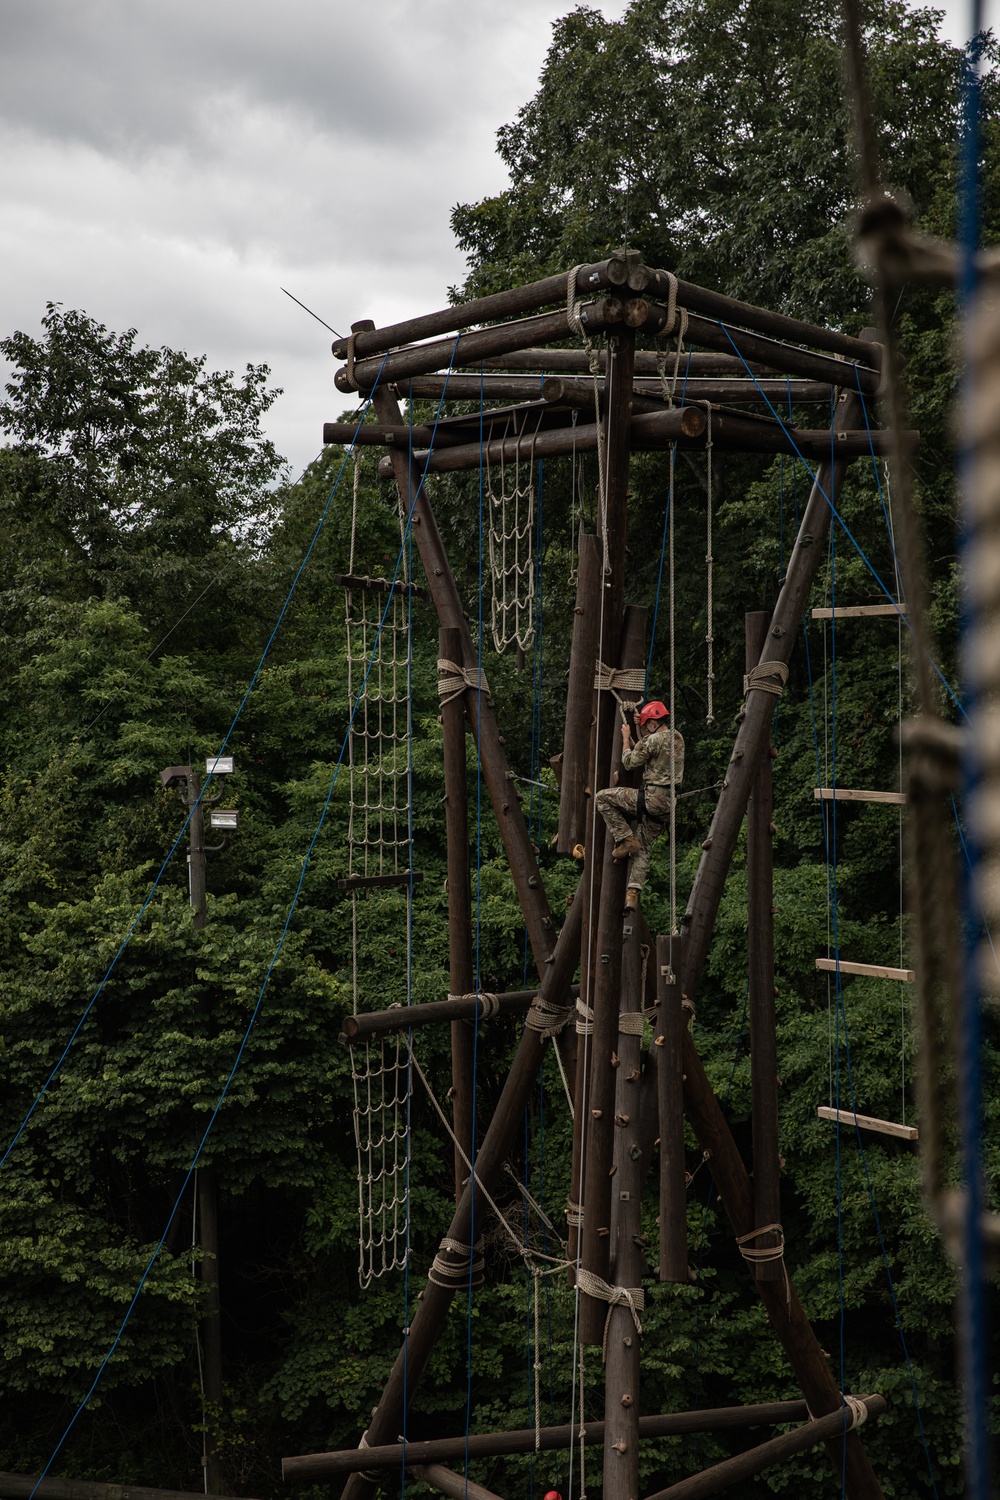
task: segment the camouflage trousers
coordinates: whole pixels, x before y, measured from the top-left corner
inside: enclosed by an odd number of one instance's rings
[[[641,891],[648,876],[653,844],[668,825],[671,799],[669,790],[653,786],[645,788],[647,815],[636,823],[637,815],[638,789],[628,787],[608,788],[598,792],[597,805],[616,844],[633,833],[640,846],[639,852],[630,859],[628,871],[628,887]],[[635,823],[634,831],[629,820]]]

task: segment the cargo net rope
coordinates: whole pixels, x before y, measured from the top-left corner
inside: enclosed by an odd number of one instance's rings
[[[372,1003],[386,1005],[383,981],[368,995],[365,975],[373,970],[365,960],[366,923],[359,919],[365,901],[378,902],[378,948],[405,954],[404,982],[408,985],[412,956],[411,887],[405,876],[410,864],[409,811],[409,721],[410,593],[405,547],[400,572],[391,596],[382,588],[347,587],[345,601],[348,707],[356,707],[348,734],[347,765],[349,778],[348,881],[352,905],[352,998],[354,1015]],[[355,1139],[358,1153],[359,1279],[361,1286],[404,1264],[407,1233],[407,1200],[409,1067],[404,1043],[392,1036],[357,1042],[351,1049]],[[349,575],[354,577],[361,461],[355,456]],[[359,882],[398,876],[400,882],[372,887]],[[401,540],[406,526],[400,513]]]
[[[491,583],[491,627],[495,650],[501,655],[513,644],[525,652],[534,640],[534,567],[535,479],[534,442],[530,458],[525,462],[517,455],[509,463],[505,455],[507,435],[513,437],[519,455],[521,434],[515,429],[507,432],[501,441],[498,464],[491,462],[490,443],[486,448],[486,490],[488,502],[488,549]]]

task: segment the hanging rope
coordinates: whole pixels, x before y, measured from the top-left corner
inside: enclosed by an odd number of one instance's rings
[[[486,490],[489,500],[488,554],[492,584],[491,627],[496,652],[502,653],[513,643],[526,652],[534,640],[534,520],[535,516],[534,443],[542,418],[539,414],[527,467],[527,483],[521,483],[520,435],[515,429],[514,436],[518,441],[511,482],[502,442],[501,446],[499,491],[495,488],[488,444],[486,448]]]
[[[576,300],[576,282],[581,266],[576,266],[569,272],[567,284],[567,317],[570,329],[580,337],[583,343],[592,377],[595,412],[595,423],[600,427],[600,389],[599,380],[601,365],[600,356],[588,335],[580,317],[581,303]],[[598,468],[598,507],[600,519],[600,533],[604,558],[604,570],[606,574],[610,571],[607,541],[607,495],[604,448],[599,433],[597,446]]]
[[[668,513],[669,660],[669,707],[671,728],[670,751],[670,777],[672,794],[676,787],[676,743],[673,727],[676,723],[675,709],[676,675],[676,601],[675,578],[675,498],[676,442],[670,446],[667,507]],[[669,888],[671,936],[678,936],[677,913],[677,848],[676,825],[676,796],[672,795],[669,816]]]
[[[669,282],[666,325],[656,339],[656,368],[660,379],[662,397],[667,406],[674,406],[680,360],[687,334],[688,320],[687,310],[682,308],[677,321],[677,277],[672,273],[667,273]],[[676,325],[677,338],[672,376],[668,378],[666,372],[668,350],[659,348],[659,337],[671,337]]]
[[[706,400],[705,405],[707,416],[706,447],[707,479],[706,483],[707,499],[706,569],[707,577],[707,600],[706,604],[707,624],[706,642],[707,658],[706,696],[707,700],[706,723],[710,726],[714,721],[714,591],[713,522],[713,460],[712,405]]]
[[[358,704],[348,731],[347,756],[349,787],[348,842],[349,876],[397,875],[409,867],[408,670],[410,645],[409,596],[406,589],[395,592],[389,605],[366,589],[345,590],[345,616],[348,702]],[[358,1155],[359,1279],[362,1286],[405,1263],[407,1212],[406,1176],[408,1164],[407,1106],[409,1082],[399,1038],[375,1038],[350,1049],[355,1143]],[[352,1004],[356,1016],[364,998],[360,895],[355,888],[351,896]],[[354,576],[358,535],[361,458],[355,451],[348,576]],[[410,889],[383,895],[386,910],[398,904],[406,924],[407,972],[411,958]],[[408,583],[406,548],[401,563],[401,581]]]

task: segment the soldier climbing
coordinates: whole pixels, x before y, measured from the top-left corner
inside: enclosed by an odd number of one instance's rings
[[[621,727],[623,745],[622,766],[627,772],[642,766],[642,785],[638,788],[623,787],[605,788],[598,793],[597,805],[614,839],[612,857],[616,860],[630,859],[625,909],[634,910],[648,874],[653,844],[668,824],[676,786],[682,781],[684,765],[684,742],[680,733],[668,727],[669,710],[660,700],[648,702],[635,716],[638,738],[633,748],[630,725],[624,722]],[[636,824],[634,834],[629,822]]]

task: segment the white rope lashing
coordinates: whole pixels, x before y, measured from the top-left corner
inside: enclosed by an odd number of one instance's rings
[[[458,697],[468,688],[481,692],[490,698],[490,688],[484,671],[478,667],[464,667],[445,658],[439,658],[437,662],[438,678],[438,690],[441,703],[446,704]]]
[[[595,671],[594,691],[610,691],[616,701],[622,722],[626,722],[626,708],[634,707],[633,703],[626,703],[621,694],[625,693],[640,697],[645,693],[646,673],[644,668],[617,668],[609,667],[598,661]]]
[[[608,1315],[606,1319],[602,1347],[602,1357],[606,1363],[608,1335],[612,1309],[616,1306],[626,1306],[630,1311],[637,1333],[642,1335],[642,1325],[638,1314],[645,1308],[644,1289],[610,1285],[599,1276],[580,1266],[576,1272],[576,1282],[580,1291],[594,1299],[608,1303]]]
[[[786,1295],[786,1307],[791,1305],[791,1285],[784,1259],[785,1243],[783,1228],[780,1222],[772,1222],[738,1237],[736,1242],[743,1260],[752,1266],[780,1262],[784,1279]],[[774,1233],[779,1238],[776,1245],[764,1247],[754,1247],[751,1242],[766,1234]]]
[[[775,660],[762,661],[744,676],[743,689],[745,697],[751,690],[761,691],[780,697],[789,675],[789,668],[786,662]],[[777,677],[779,682],[773,681]]]
[[[499,1013],[500,1007],[499,997],[496,993],[479,991],[460,995],[449,993],[447,997],[449,1001],[463,1001],[469,1003],[476,1003],[479,1008],[479,1019],[485,1021],[493,1018]]]

